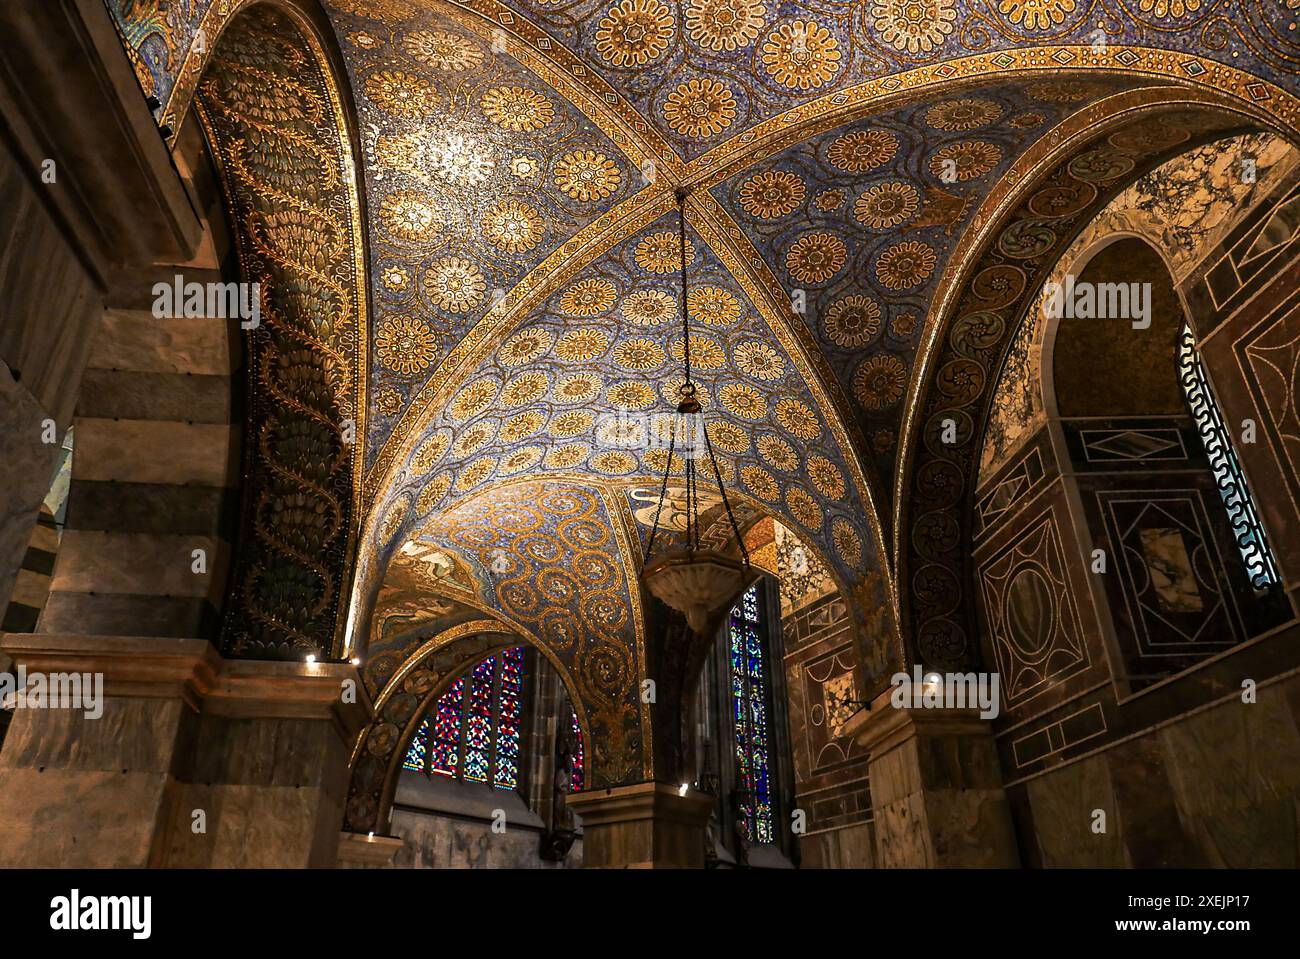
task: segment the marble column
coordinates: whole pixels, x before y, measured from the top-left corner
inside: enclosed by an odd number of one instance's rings
[[[1014,868],[1020,866],[1008,800],[1005,794],[990,724],[973,709],[895,708],[890,701],[891,689],[876,698],[855,724],[858,742],[867,748],[878,866],[901,868],[978,867]]]
[[[337,861],[350,746],[372,710],[356,671],[351,665],[222,660],[208,641],[191,639],[12,634],[0,639],[0,648],[30,673],[102,673],[104,694],[97,710],[17,708],[0,754],[0,867],[26,866],[111,867],[333,867]]]
[[[703,868],[706,826],[715,801],[714,797],[694,791],[681,795],[679,788],[656,782],[646,782],[621,787],[570,794],[567,799],[568,806],[583,820],[583,866],[594,868]]]

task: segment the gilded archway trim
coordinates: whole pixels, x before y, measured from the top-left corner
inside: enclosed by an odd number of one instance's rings
[[[697,231],[740,285],[786,353],[791,356],[834,435],[859,495],[869,512],[867,520],[875,540],[877,558],[882,567],[896,613],[898,597],[889,568],[885,532],[880,520],[880,479],[870,461],[860,455],[866,444],[841,387],[805,324],[794,314],[789,293],[779,282],[755,246],[725,209],[711,194],[704,192],[701,200],[692,195],[692,205],[699,215],[695,222]]]
[[[1300,98],[1269,81],[1211,59],[1188,53],[1136,46],[1108,45],[1102,51],[1086,46],[1046,46],[968,56],[866,81],[847,89],[824,96],[770,118],[733,137],[688,164],[685,180],[688,184],[714,185],[793,145],[885,108],[1000,80],[1066,73],[1097,73],[1146,79],[1163,84],[1180,84],[1227,95],[1256,110],[1280,130],[1300,125]]]
[[[484,315],[447,356],[401,417],[370,466],[363,487],[365,502],[373,504],[390,488],[405,461],[421,439],[423,431],[461,385],[533,311],[542,305],[553,293],[606,252],[671,209],[674,201],[670,190],[646,188],[598,218],[547,257]]]
[[[929,324],[921,346],[906,400],[895,478],[894,529],[903,530],[905,504],[903,495],[916,449],[918,416],[933,369],[936,353],[951,322],[955,302],[972,272],[974,262],[1001,224],[1032,189],[1034,181],[1059,163],[1078,143],[1094,136],[1096,125],[1135,109],[1191,103],[1208,104],[1228,108],[1227,103],[1206,92],[1194,93],[1175,86],[1160,86],[1127,91],[1103,98],[1067,118],[1022,154],[988,195],[973,218],[966,243],[967,256],[950,259],[935,293],[931,314],[936,319]],[[895,536],[893,563],[900,576],[905,537]],[[1258,123],[1265,118],[1245,115]]]
[[[1102,53],[1090,47],[1048,46],[994,54],[981,54],[876,79],[824,97],[766,121],[686,165],[682,183],[708,187],[737,174],[779,150],[886,107],[951,89],[1036,73],[1099,72],[1214,87],[1253,105],[1272,123],[1289,123],[1300,113],[1300,101],[1276,85],[1202,57],[1140,47],[1110,46]],[[403,451],[427,420],[427,412],[446,401],[465,375],[528,315],[520,291],[532,308],[609,249],[648,222],[620,215],[621,206],[606,214],[616,225],[616,233],[605,232],[603,216],[552,256],[572,258],[562,271],[549,259],[522,281],[495,312],[485,317],[466,340],[472,344],[483,327],[497,332],[472,359],[451,356],[404,415],[372,465],[365,488],[368,502],[383,489]],[[538,28],[491,0],[456,4],[473,10],[485,22],[508,23],[517,39],[546,51],[544,56],[570,76],[564,89],[582,88],[572,75],[584,76],[598,86],[605,83]],[[642,204],[642,210],[662,209],[678,178],[666,175],[622,204]],[[611,136],[622,127],[605,119],[606,101],[586,102],[583,109]],[[765,285],[761,271],[756,277],[740,257],[742,269],[732,275],[754,289]],[[821,410],[847,436],[841,407],[832,401]],[[809,380],[827,400],[843,392],[818,375]],[[861,443],[853,443],[850,461],[861,476]],[[897,552],[880,549],[882,563],[896,568]],[[623,115],[633,110],[622,98],[608,91]],[[714,252],[724,259],[727,250],[714,243]],[[787,324],[790,335],[799,339],[798,327]],[[899,593],[891,578],[891,592],[897,605]],[[865,497],[873,510],[880,496]],[[885,543],[884,530],[877,530],[877,543]],[[770,306],[763,313],[771,325]]]
[[[506,38],[505,52],[544,80],[585,115],[638,166],[653,160],[657,173],[664,170],[679,180],[685,167],[677,153],[624,97],[560,43],[552,39],[543,29],[496,0],[431,0],[430,6],[443,12],[490,43],[498,33]]]

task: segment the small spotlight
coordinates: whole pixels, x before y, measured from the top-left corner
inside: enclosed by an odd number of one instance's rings
[[[941,686],[943,682],[942,676],[935,672],[927,674],[924,678],[924,684],[931,686]]]
[[[351,658],[352,665],[360,667],[361,663],[361,658],[359,656]]]
[[[685,783],[681,783],[679,790],[679,795],[683,797],[686,796],[689,789],[689,784]]]
[[[368,833],[368,839],[373,839],[375,834],[373,830]]]
[[[308,653],[305,658],[306,663],[311,664],[316,663],[317,658],[314,653]]]

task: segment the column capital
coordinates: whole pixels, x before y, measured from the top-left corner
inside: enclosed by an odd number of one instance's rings
[[[892,702],[893,688],[881,693],[869,704],[852,717],[845,725],[845,733],[854,736],[857,743],[865,748],[873,759],[917,736],[954,736],[967,735],[982,736],[991,734],[989,726],[976,708],[919,708],[912,706],[897,707]]]
[[[614,868],[663,868],[702,867],[704,863],[705,828],[716,801],[713,796],[694,791],[682,795],[678,788],[658,782],[643,782],[630,785],[571,794],[567,798],[567,805],[583,819],[583,866]]]

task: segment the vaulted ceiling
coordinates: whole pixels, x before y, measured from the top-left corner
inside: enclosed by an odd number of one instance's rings
[[[508,572],[493,568],[495,548],[530,569],[530,594],[585,620],[560,587],[555,568],[568,566],[564,589],[582,589],[583,568],[634,568],[666,455],[637,441],[646,415],[668,410],[681,366],[673,189],[687,185],[693,355],[725,483],[747,517],[777,516],[817,551],[849,594],[876,575],[860,602],[890,603],[893,502],[925,348],[933,338],[937,295],[970,250],[983,208],[1011,188],[1018,160],[1055,143],[1071,117],[1105,99],[1160,85],[1224,86],[1294,124],[1295,101],[1257,76],[1294,92],[1300,63],[1299,0],[874,0],[779,3],[769,0],[323,0],[343,54],[357,112],[368,222],[371,325],[364,500],[375,516],[378,578],[393,560],[388,596],[434,587],[467,609],[509,608]],[[163,48],[136,15],[144,78],[165,100],[188,83],[182,52],[217,8],[197,0],[169,7]],[[551,535],[574,497],[591,505],[590,530],[550,554],[517,541],[499,511],[527,511]],[[618,575],[610,596],[635,606],[636,586]],[[508,615],[529,628],[550,629],[521,608]]]

